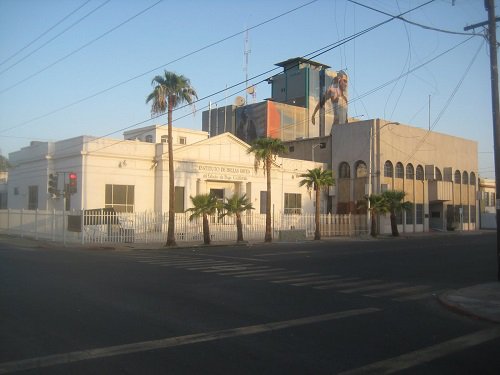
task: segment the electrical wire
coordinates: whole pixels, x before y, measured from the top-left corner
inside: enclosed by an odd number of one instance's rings
[[[72,15],[82,8],[92,0],[87,0],[87,1],[65,16],[48,29],[41,34],[26,45],[13,54],[7,58],[0,62],[0,66],[11,60],[13,58],[39,40],[44,36],[63,22],[67,19]]]
[[[129,22],[143,14],[157,5],[164,0],[158,0],[157,2],[139,12],[126,20],[115,26],[99,36],[84,44],[78,48],[58,59],[41,69],[19,81],[8,87],[0,90],[0,94],[7,92],[16,87],[38,75],[70,57],[108,35],[115,31]],[[107,0],[108,2],[112,0]]]
[[[101,95],[116,88],[120,87],[139,78],[143,77],[167,66],[205,50],[214,46],[220,44],[237,36],[241,35],[249,30],[252,30],[278,19],[318,1],[319,0],[313,0],[282,13],[278,15],[265,20],[255,25],[235,33],[199,48],[159,66],[125,80],[80,99],[39,116],[32,118],[9,128],[1,129],[0,134],[6,131],[12,130],[19,127],[47,117],[54,114]]]

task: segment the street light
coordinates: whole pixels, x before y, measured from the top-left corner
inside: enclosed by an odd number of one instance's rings
[[[316,144],[312,146],[312,159],[313,163],[315,161],[314,154],[314,150],[316,147],[320,147],[320,149],[322,149],[326,148],[326,142],[323,142]]]
[[[369,156],[368,177],[368,181],[367,196],[369,197],[372,193],[372,151],[376,149],[373,144],[374,142],[375,135],[380,135],[380,130],[389,125],[400,125],[400,122],[388,122],[377,129],[379,130],[375,133],[373,128],[375,121],[370,125],[369,146]],[[368,198],[367,207],[367,229],[369,230],[371,223],[371,219],[369,214],[370,206],[370,201]]]

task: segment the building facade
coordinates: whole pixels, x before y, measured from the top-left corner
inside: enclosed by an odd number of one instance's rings
[[[168,212],[168,144],[164,142],[165,128],[154,126],[126,132],[124,140],[83,136],[57,142],[33,142],[30,146],[10,154],[11,167],[8,184],[8,207],[13,209],[68,210],[112,208],[119,212]],[[248,153],[249,145],[229,133],[209,138],[206,132],[174,129],[174,153],[176,212],[183,212],[192,205],[189,197],[209,192],[221,199],[237,194],[246,194],[257,212],[265,213],[266,179],[262,168],[255,170],[253,154]],[[299,187],[299,173],[325,164],[279,157],[272,169],[272,206],[276,213],[314,213],[314,202],[305,187]],[[66,197],[48,194],[49,175],[58,174],[58,189],[63,190],[71,171],[78,176],[76,193]]]

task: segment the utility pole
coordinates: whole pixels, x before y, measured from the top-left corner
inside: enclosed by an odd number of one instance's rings
[[[497,234],[496,252],[497,254],[497,280],[500,281],[500,221],[500,135],[499,98],[498,76],[497,53],[496,24],[498,20],[495,16],[495,0],[484,0],[485,6],[488,13],[488,21],[466,27],[465,31],[478,27],[488,25],[488,32],[487,34],[489,43],[490,55],[491,88],[494,144],[495,177],[496,189],[496,212]]]

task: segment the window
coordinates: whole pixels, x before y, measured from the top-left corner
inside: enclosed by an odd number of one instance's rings
[[[181,186],[175,186],[175,204],[174,202],[175,207],[174,209],[175,213],[182,213],[185,211],[184,200],[184,194],[185,188]]]
[[[186,137],[179,137],[179,144],[184,145],[186,145],[187,140]]]
[[[294,146],[289,146],[289,152],[294,152]]]
[[[468,205],[464,205],[463,208],[463,221],[464,223],[468,223],[469,221],[469,207]]]
[[[350,178],[350,167],[348,163],[344,162],[342,162],[339,167],[339,177],[342,178]]]
[[[413,224],[414,222],[414,208],[413,203],[410,208],[406,211],[406,224]]]
[[[410,179],[413,180],[414,178],[414,168],[412,164],[410,162],[406,167],[406,179]]]
[[[355,167],[356,173],[356,178],[365,177],[368,175],[367,167],[365,163],[362,161],[358,161],[356,164],[356,169]]]
[[[19,195],[19,187],[14,187],[13,192],[14,195]]]
[[[398,178],[404,178],[404,168],[402,163],[400,162],[399,161],[396,165],[395,170],[395,177]]]
[[[151,135],[147,135],[145,138],[145,142],[149,143],[153,143],[153,136]]]
[[[261,214],[265,214],[266,212],[267,194],[267,191],[260,191],[260,212]]]
[[[420,165],[418,165],[416,169],[416,179],[419,180],[424,180],[424,171],[422,166]]]
[[[435,180],[440,181],[442,181],[443,180],[441,171],[440,170],[438,167],[435,167]]]
[[[475,173],[473,172],[470,173],[469,183],[470,185],[474,185],[475,187],[476,181]]]
[[[454,182],[458,184],[462,183],[461,182],[461,176],[460,171],[456,170],[454,176]]]
[[[168,143],[168,135],[162,135],[161,138],[161,143]]]
[[[469,183],[468,178],[468,173],[465,171],[464,170],[462,177],[462,182],[464,185]]]
[[[471,205],[470,208],[470,222],[472,223],[476,223],[476,207],[475,205]]]
[[[386,161],[384,165],[384,177],[393,177],[393,166],[392,162],[388,161]]]
[[[105,189],[105,208],[114,208],[116,212],[134,212],[134,185],[116,185],[106,184]]]
[[[284,213],[287,214],[301,214],[301,194],[295,193],[285,193],[285,206]]]
[[[396,224],[398,225],[402,225],[403,223],[403,211],[401,210],[397,212],[396,213]]]
[[[423,212],[423,204],[416,204],[416,224],[423,224],[424,213]]]
[[[38,209],[38,186],[29,186],[28,191],[28,210],[34,210]]]

